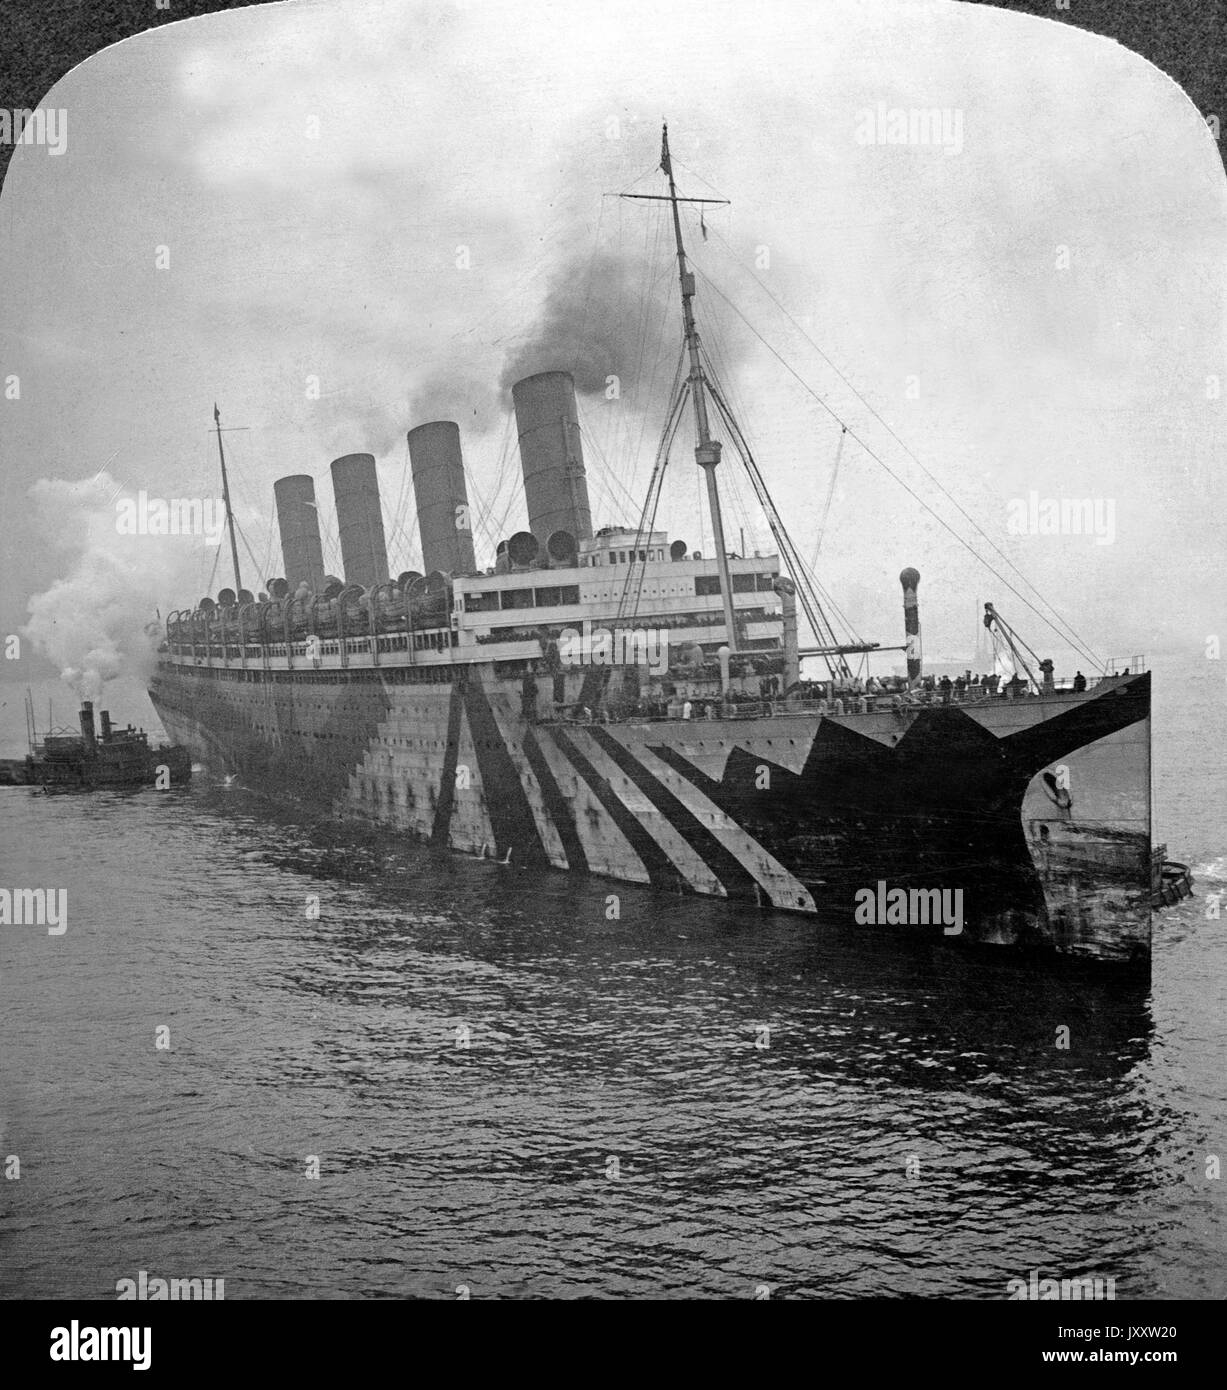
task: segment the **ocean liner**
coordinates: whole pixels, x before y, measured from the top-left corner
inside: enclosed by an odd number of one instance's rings
[[[831,603],[788,536],[700,335],[679,204],[708,201],[678,195],[665,128],[659,196],[671,215],[681,306],[680,367],[639,525],[593,529],[573,379],[564,369],[535,374],[511,388],[530,529],[500,542],[491,567],[478,567],[458,424],[446,420],[417,424],[406,438],[425,571],[390,576],[374,456],[354,453],[331,462],[343,578],[325,573],[314,482],[307,474],[280,478],[274,491],[285,572],[254,594],[242,586],[231,518],[235,586],[168,615],[149,694],[169,734],[209,767],[331,815],[360,817],[439,846],[534,870],[551,867],[847,922],[876,921],[964,945],[990,944],[1120,964],[1149,965],[1155,860],[1150,831],[1150,676],[1140,663],[1061,683],[990,603],[983,620],[1011,678],[973,674],[939,683],[923,671],[916,570],[902,572],[905,646],[885,647],[837,632]],[[715,552],[704,557],[654,525],[670,447],[690,416]],[[776,544],[776,554],[734,554],[726,544],[718,478],[728,445],[746,470]],[[903,651],[907,674],[868,675],[870,657]],[[220,426],[217,434],[227,515],[231,512]],[[803,681],[803,658],[826,676]],[[936,907],[959,901],[958,922]]]

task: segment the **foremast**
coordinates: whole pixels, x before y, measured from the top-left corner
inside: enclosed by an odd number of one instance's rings
[[[820,645],[807,654],[823,656],[833,676],[851,677],[844,653],[870,651],[880,644],[856,641],[841,643],[823,612],[812,579],[807,577],[801,558],[782,523],[746,439],[718,385],[704,371],[701,344],[694,316],[695,277],[687,262],[679,212],[680,203],[725,204],[727,199],[682,197],[677,192],[669,149],[667,121],[663,123],[660,167],[669,182],[667,195],[622,193],[621,198],[669,202],[671,206],[683,310],[683,323],[689,370],[669,414],[670,423],[681,406],[681,396],[689,392],[693,403],[697,441],[695,452],[697,464],[704,470],[718,566],[723,614],[730,652],[735,652],[739,643],[716,472],[721,456],[721,444],[711,438],[708,410],[709,396],[747,470],[794,587],[788,593],[798,595]],[[658,460],[652,487],[658,487],[660,475],[667,461],[667,442]],[[624,599],[630,588],[633,570],[628,569]],[[644,515],[646,521],[649,507],[653,507],[651,487]]]
[[[662,126],[661,168],[667,177],[676,247],[686,348],[689,362],[689,385],[695,420],[696,437],[695,458],[704,473],[720,582],[724,620],[730,652],[736,652],[739,637],[735,628],[732,586],[724,535],[721,506],[716,475],[721,456],[721,444],[711,437],[706,396],[706,382],[701,360],[700,339],[694,315],[695,275],[688,267],[680,219],[679,204],[668,143],[668,130],[666,121]]]
[[[242,588],[236,538],[226,464],[221,435],[220,412],[215,401],[214,412],[215,425],[221,472],[224,505],[232,558],[236,595]]]

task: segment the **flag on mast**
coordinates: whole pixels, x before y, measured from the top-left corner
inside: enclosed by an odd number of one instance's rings
[[[661,170],[667,175],[671,175],[670,161],[667,137],[667,122],[662,126],[662,140],[660,166]]]

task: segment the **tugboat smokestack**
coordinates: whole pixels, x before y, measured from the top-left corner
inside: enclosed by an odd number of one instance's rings
[[[92,752],[96,746],[96,735],[94,719],[94,707],[92,701],[86,700],[82,704],[79,716],[81,732],[87,749]]]
[[[909,566],[900,573],[900,581],[903,592],[908,682],[918,679],[922,673],[922,650],[917,590],[920,580],[919,572]]]

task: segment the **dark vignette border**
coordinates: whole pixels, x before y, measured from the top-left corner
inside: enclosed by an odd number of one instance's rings
[[[202,15],[246,6],[258,0],[169,0],[167,9],[158,9],[154,0],[0,0],[0,107],[11,109],[35,108],[59,78],[93,54],[138,33]],[[1062,0],[1069,8],[1058,8],[1058,0],[995,0],[995,7],[1044,17],[1111,38],[1156,64],[1183,88],[1204,116],[1217,115],[1220,126],[1227,124],[1224,84],[1227,80],[1227,28],[1216,0]],[[7,168],[12,146],[0,144],[0,179]]]

